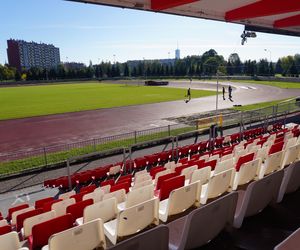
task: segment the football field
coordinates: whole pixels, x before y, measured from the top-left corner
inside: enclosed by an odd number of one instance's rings
[[[183,100],[187,89],[143,86],[128,84],[111,84],[95,82],[81,82],[83,83],[46,85],[41,86],[28,86],[0,88],[0,120],[4,120],[11,119],[63,113],[116,107],[134,105],[163,102],[178,100]],[[197,90],[192,90],[192,98],[196,98],[214,95],[215,91]]]

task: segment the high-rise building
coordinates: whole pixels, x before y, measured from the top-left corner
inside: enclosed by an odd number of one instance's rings
[[[7,51],[8,61],[10,66],[15,67],[20,72],[23,68],[28,69],[32,67],[37,67],[45,69],[50,69],[57,66],[60,62],[60,54],[59,49],[53,45],[45,44],[44,43],[28,42],[21,40],[17,40],[11,39],[6,41],[8,46]]]
[[[180,59],[180,51],[178,47],[175,51],[175,59]]]

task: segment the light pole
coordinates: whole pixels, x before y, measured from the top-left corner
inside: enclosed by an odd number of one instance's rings
[[[265,49],[263,50],[269,53],[269,57],[270,63],[268,69],[269,67],[269,76],[271,76],[271,71],[270,66],[272,66],[272,55],[270,50],[269,49]]]
[[[218,111],[218,99],[219,85],[219,76],[218,67],[217,70],[217,86],[216,101],[216,111]]]

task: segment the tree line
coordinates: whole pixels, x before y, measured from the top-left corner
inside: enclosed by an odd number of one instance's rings
[[[158,60],[151,60],[137,61],[133,63],[128,62],[124,63],[120,63],[102,62],[93,66],[92,62],[87,66],[76,68],[70,68],[63,64],[49,70],[33,67],[27,70],[18,71],[8,65],[0,65],[0,81],[41,80],[71,79],[90,78],[97,78],[101,79],[119,77],[196,77],[222,75],[235,76],[233,75],[246,76],[273,76],[277,74],[284,76],[295,77],[299,77],[300,69],[300,55],[288,56],[280,58],[276,63],[271,62],[266,59],[241,61],[237,53],[232,53],[226,61],[222,55],[218,55],[215,50],[211,49],[199,56],[188,56],[182,59],[165,62]]]

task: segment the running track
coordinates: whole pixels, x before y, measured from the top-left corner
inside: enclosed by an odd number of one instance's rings
[[[14,151],[23,150],[28,150],[48,146],[75,142],[88,139],[103,137],[116,134],[171,124],[171,122],[164,120],[165,118],[185,115],[207,111],[215,109],[216,96],[204,97],[206,98],[192,99],[187,105],[183,100],[161,103],[131,106],[70,113],[37,117],[4,121],[0,121],[0,150],[1,154]],[[288,98],[296,96],[300,96],[300,89],[281,89],[274,87],[263,85],[235,83],[229,83],[234,87],[233,98],[234,102],[227,100],[223,101],[222,95],[219,95],[219,108],[228,108],[235,104],[239,104],[243,105]],[[206,83],[193,81],[192,85],[192,89],[205,89],[216,90],[216,83]],[[169,87],[181,87],[186,89],[188,86],[187,82],[182,81],[180,82],[171,82]]]

